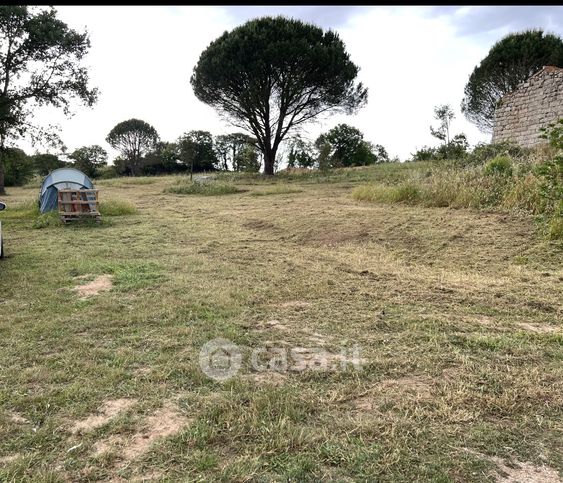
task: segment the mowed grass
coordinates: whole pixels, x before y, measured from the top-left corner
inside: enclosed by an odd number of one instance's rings
[[[139,185],[115,182],[100,185],[100,201],[121,200],[135,208],[98,226],[47,224],[39,231],[31,189],[9,189],[7,211],[1,213],[7,258],[0,263],[0,481],[101,481],[115,479],[149,481],[492,481],[529,467],[553,477],[562,474],[561,431],[563,390],[562,245],[542,238],[532,215],[380,202],[358,202],[350,195],[356,186],[380,182],[402,184],[414,166],[387,165],[339,172],[285,175],[276,180],[255,176],[230,176],[228,181],[241,191],[228,196],[180,195],[168,192],[177,177],[150,178],[152,182]],[[336,371],[306,370],[253,372],[249,357],[252,348],[322,348],[333,354],[356,345],[361,348],[362,367]],[[225,382],[214,381],[201,372],[199,351],[206,342],[221,337],[239,345],[244,357],[240,373]],[[109,276],[112,286],[87,298],[80,298],[74,288]],[[291,182],[291,196],[253,196],[255,192],[285,193]]]

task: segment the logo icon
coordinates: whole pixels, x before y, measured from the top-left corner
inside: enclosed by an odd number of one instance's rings
[[[205,344],[200,351],[199,360],[202,371],[209,377],[217,381],[224,381],[236,375],[240,368],[242,363],[242,355],[240,350],[237,345],[226,339],[218,338],[210,341]]]

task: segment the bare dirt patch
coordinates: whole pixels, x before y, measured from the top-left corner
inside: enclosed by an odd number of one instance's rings
[[[496,473],[495,476],[497,482],[502,483],[560,483],[563,481],[555,470],[546,466],[537,466],[527,462],[518,462],[512,467],[507,466],[500,458],[489,458],[497,464],[502,474]]]
[[[94,414],[83,420],[76,423],[72,429],[72,433],[85,432],[91,431],[106,424],[107,423],[121,412],[127,409],[135,403],[136,401],[132,399],[119,399],[115,400],[107,401],[99,408],[98,414]]]
[[[72,289],[77,292],[81,299],[85,299],[89,297],[94,296],[102,292],[111,290],[113,285],[112,281],[113,275],[100,275],[90,282],[82,285],[77,286]]]
[[[125,446],[126,440],[123,436],[113,435],[103,440],[97,441],[94,445],[94,456],[97,457],[107,452],[114,451],[120,447]]]
[[[498,468],[490,475],[499,483],[562,483],[563,481],[556,470],[544,465],[539,466],[528,462],[508,462],[498,457],[489,456],[469,448],[459,448],[466,452],[471,453],[496,464]]]
[[[0,464],[8,464],[18,459],[22,455],[15,453],[17,454],[13,454],[2,457],[0,457]]]
[[[156,440],[167,437],[178,432],[187,422],[186,418],[174,406],[166,405],[147,418],[145,422],[145,426],[142,431],[134,435],[133,437],[123,449],[123,457],[128,460],[132,460],[140,456],[147,451]]]
[[[9,418],[13,423],[18,424],[29,424],[29,421],[24,417],[19,414],[14,412],[10,414]]]

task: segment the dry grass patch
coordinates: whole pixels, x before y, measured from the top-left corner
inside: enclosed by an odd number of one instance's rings
[[[143,421],[143,428],[131,438],[126,440],[120,451],[122,457],[128,461],[134,460],[144,454],[156,441],[170,436],[180,431],[180,429],[190,422],[175,406],[169,404],[157,410]],[[114,437],[104,443],[100,443],[102,449],[110,447],[112,443],[120,445],[123,443],[123,439]]]
[[[93,280],[87,283],[73,287],[72,291],[73,290],[77,292],[81,299],[85,299],[97,295],[102,292],[111,290],[113,286],[112,280],[114,276],[105,274],[98,276]]]
[[[285,384],[288,378],[288,375],[283,373],[271,371],[263,371],[249,374],[241,376],[243,380],[250,380],[259,385],[268,385],[279,386]]]
[[[517,462],[509,467],[504,461],[499,458],[491,458],[498,466],[499,471],[495,473],[497,483],[561,483],[563,480],[554,469],[544,465],[540,466],[525,462]]]
[[[104,402],[97,412],[98,413],[92,415],[85,419],[76,423],[71,430],[72,433],[83,433],[92,431],[106,424],[122,412],[130,408],[137,401],[130,399],[117,399]]]

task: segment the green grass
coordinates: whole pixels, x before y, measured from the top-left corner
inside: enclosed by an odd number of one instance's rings
[[[352,191],[352,197],[359,201],[416,204],[426,207],[443,207],[481,209],[530,214],[543,216],[539,218],[543,227],[547,227],[548,239],[556,239],[559,235],[556,202],[542,195],[542,178],[535,173],[534,166],[531,161],[521,161],[514,169],[512,160],[505,156],[498,156],[483,166],[475,165],[461,167],[455,163],[446,161],[409,170],[401,181],[378,180],[355,187]],[[414,165],[419,163],[408,163]]]
[[[563,473],[560,445],[563,347],[561,285],[563,274],[561,245],[541,238],[532,213],[522,209],[488,210],[479,191],[477,207],[450,209],[456,190],[442,191],[441,207],[425,203],[426,185],[439,192],[432,165],[411,163],[276,178],[219,175],[218,184],[229,183],[241,191],[227,196],[209,196],[202,202],[165,191],[179,181],[177,176],[155,177],[155,182],[137,187],[120,183],[100,187],[100,200],[128,200],[137,208],[134,216],[104,216],[102,225],[55,225],[36,230],[35,192],[24,188],[10,188],[8,209],[0,213],[7,257],[0,262],[0,481],[101,481],[113,479],[171,481],[492,481],[503,466],[521,462]],[[335,352],[355,344],[361,346],[362,370],[334,371],[253,372],[249,359],[252,349],[316,347]],[[240,346],[244,357],[240,373],[222,384],[207,377],[199,366],[200,347],[219,336]],[[378,202],[359,202],[349,192],[364,185],[374,186]],[[82,299],[76,289],[104,279],[113,285]],[[105,404],[124,399],[133,401],[124,411],[104,413]],[[95,415],[99,424],[78,434],[73,427]],[[518,206],[529,203],[524,184],[511,202]],[[277,191],[280,196],[250,196],[256,191]],[[459,176],[457,188],[470,179]]]
[[[118,178],[98,179],[94,179],[94,184],[97,185],[106,187],[113,186],[141,186],[146,185],[153,184],[157,182],[157,177],[116,177]]]
[[[403,183],[396,186],[376,185],[365,185],[357,187],[353,190],[352,195],[354,199],[365,201],[393,203],[400,203],[415,204],[420,197],[420,191],[416,186],[410,183]]]
[[[137,213],[138,211],[135,206],[131,203],[127,201],[118,199],[109,199],[100,201],[99,206],[100,214],[103,216],[117,216],[132,215]]]
[[[176,184],[166,189],[166,192],[175,194],[190,195],[213,196],[217,196],[233,194],[243,191],[232,184],[211,182],[199,182],[195,181],[193,182],[182,180],[178,180]]]

